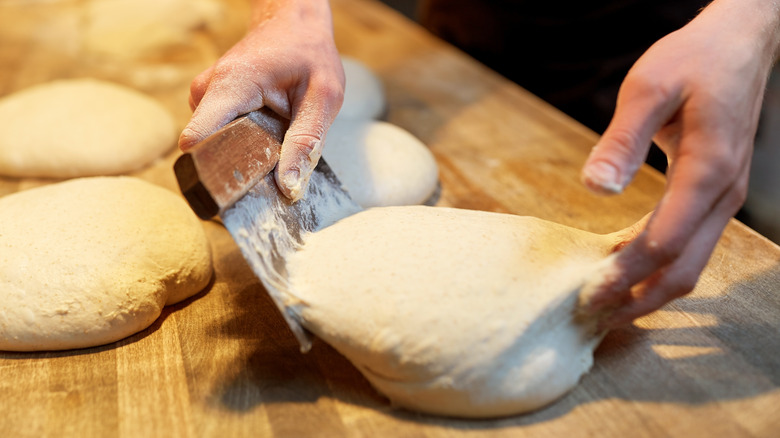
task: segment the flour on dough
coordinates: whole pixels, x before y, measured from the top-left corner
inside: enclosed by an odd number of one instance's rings
[[[146,328],[159,316],[163,306],[184,300],[205,288],[212,275],[211,250],[201,224],[181,197],[165,189],[132,177],[92,177],[72,180],[0,197],[0,350],[29,351],[83,348],[114,342]]]
[[[323,150],[323,156],[354,201],[364,208],[382,206],[422,204],[434,194],[438,183],[438,167],[434,158],[427,146],[406,130],[387,122],[371,120],[341,120],[337,119],[328,131]]]
[[[0,175],[17,177],[67,178],[87,176],[120,174],[141,168],[176,146],[176,128],[170,113],[156,101],[130,88],[94,79],[69,79],[55,81],[24,89],[0,100]]]
[[[345,355],[377,389],[398,406],[434,414],[463,417],[492,417],[516,414],[539,408],[567,393],[590,368],[600,337],[594,334],[593,322],[574,321],[578,290],[588,272],[612,250],[611,238],[530,217],[425,206],[370,208],[306,236],[303,248],[288,263],[292,288],[300,304],[293,308],[307,328]]]
[[[341,57],[346,79],[344,98],[342,106],[336,119],[354,119],[363,120],[378,119],[384,116],[386,109],[386,99],[383,84],[377,75],[363,63],[356,59],[345,56]]]

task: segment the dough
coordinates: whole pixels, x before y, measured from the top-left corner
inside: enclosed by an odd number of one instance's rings
[[[378,390],[400,406],[429,413],[462,417],[494,417],[521,413],[541,407],[568,392],[592,365],[592,353],[602,337],[594,334],[594,322],[574,320],[578,291],[585,277],[615,246],[613,237],[597,235],[531,217],[424,206],[370,208],[306,236],[303,247],[289,261],[292,289],[298,304],[292,308],[306,327],[346,356]]]
[[[379,206],[422,204],[434,194],[438,183],[438,167],[432,154],[425,144],[403,129],[387,122],[370,120],[336,120],[328,132],[323,150],[323,156],[355,202],[365,208]]]
[[[192,32],[215,25],[224,16],[223,5],[213,0],[92,0],[87,4],[84,34],[84,48],[89,52],[116,58],[134,59],[145,56],[162,53],[166,50],[190,43],[193,38]]]
[[[146,328],[159,316],[163,306],[184,300],[205,288],[212,275],[210,247],[201,224],[181,197],[165,189],[132,177],[94,177],[73,180],[16,193],[0,198],[0,350],[26,351],[83,348],[114,342]]]
[[[176,146],[176,128],[170,113],[153,99],[126,87],[92,79],[71,79],[51,82],[25,89],[0,100],[0,174],[15,177],[69,178],[83,176],[118,174],[141,168]]]
[[[381,118],[386,113],[386,102],[383,84],[376,74],[361,62],[350,57],[342,56],[341,58],[346,80],[344,100],[336,119],[349,119],[368,120]]]

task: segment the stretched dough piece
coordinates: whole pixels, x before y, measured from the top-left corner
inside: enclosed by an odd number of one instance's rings
[[[434,414],[463,417],[492,417],[516,414],[539,408],[568,392],[592,365],[592,353],[602,337],[594,333],[594,322],[577,321],[574,315],[580,287],[586,275],[612,251],[618,241],[616,235],[598,235],[530,217],[426,206],[408,206],[367,209],[307,236],[303,248],[294,255],[288,266],[293,291],[300,303],[294,308],[307,328],[344,354],[379,391],[402,407]]]
[[[143,167],[175,146],[176,130],[172,116],[164,107],[152,99],[130,88],[94,79],[72,79],[54,81],[17,92],[0,100],[0,174],[15,177],[67,178],[87,176],[120,174]]]
[[[384,116],[386,109],[386,99],[383,84],[377,75],[363,63],[351,57],[343,56],[341,58],[346,80],[343,104],[336,119],[361,120],[379,119]]]
[[[201,224],[181,197],[167,190],[135,178],[125,177],[97,177],[79,179],[20,192],[0,198],[0,350],[30,351],[83,348],[114,342],[146,328],[159,316],[163,306],[181,301],[201,291],[208,283],[212,274],[210,247]]]
[[[407,131],[388,122],[369,120],[336,120],[328,132],[323,150],[323,156],[355,202],[365,208],[380,206],[407,205],[423,203],[435,193],[438,182],[438,167],[434,157],[426,145]]]

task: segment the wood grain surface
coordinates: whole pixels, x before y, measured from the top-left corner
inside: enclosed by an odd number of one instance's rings
[[[694,292],[627,328],[610,332],[596,353],[594,368],[572,392],[545,409],[526,415],[487,421],[471,421],[425,416],[395,408],[373,390],[350,363],[321,341],[305,356],[220,222],[204,222],[214,250],[215,278],[207,291],[168,309],[150,328],[119,342],[96,348],[62,352],[23,353],[0,352],[0,437],[302,437],[315,436],[468,437],[582,436],[605,437],[771,437],[780,435],[780,248],[734,220],[729,224]],[[645,167],[623,195],[604,199],[590,194],[578,183],[578,174],[596,135],[466,56],[432,37],[397,13],[372,0],[333,0],[337,43],[342,53],[363,61],[382,77],[389,102],[388,120],[411,131],[430,147],[439,162],[442,193],[439,205],[535,216],[603,234],[628,226],[652,210],[663,190],[664,177]],[[187,100],[189,79],[216,59],[243,31],[248,11],[243,0],[224,0],[218,16],[188,30],[188,38],[139,55],[98,53],[83,44],[84,14],[94,0],[35,2],[9,0],[0,2],[0,96],[54,78],[93,76],[133,86],[167,104],[182,128],[190,115]],[[132,174],[176,191],[171,165],[178,155],[173,145],[170,155]],[[0,179],[0,196],[53,181]]]

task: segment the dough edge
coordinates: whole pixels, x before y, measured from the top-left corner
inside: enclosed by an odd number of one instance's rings
[[[6,267],[18,277],[0,278],[0,289],[4,294],[4,308],[0,313],[0,350],[13,351],[65,350],[98,346],[121,340],[149,327],[160,316],[163,306],[184,300],[204,290],[213,276],[211,248],[202,225],[181,197],[166,189],[133,177],[81,178],[19,192],[0,198],[0,216],[5,221],[19,209],[32,210],[39,217],[20,225],[47,223],[58,233],[57,226],[69,227],[85,218],[82,229],[77,231],[65,229],[59,246],[51,246],[51,253],[44,256],[43,262],[57,263],[57,269],[27,264]],[[28,245],[26,241],[2,239],[2,234],[9,231],[8,223],[0,225],[0,241],[5,240],[12,246],[6,256],[29,261],[44,245],[33,246],[26,255],[20,245]],[[87,255],[82,258],[69,247],[87,248],[97,243],[94,256]],[[109,231],[119,227],[134,233],[127,241]],[[76,277],[51,278],[51,272],[75,272]],[[118,221],[107,226],[105,218],[123,214],[127,216],[114,218]],[[146,243],[167,245],[167,249],[143,247]],[[55,210],[63,201],[71,212]],[[104,265],[81,265],[95,260]],[[139,217],[126,217],[135,211]],[[172,233],[164,236],[149,233]],[[141,270],[128,273],[127,268]],[[167,218],[167,223],[161,224],[161,218]],[[42,218],[47,212],[51,218]]]

